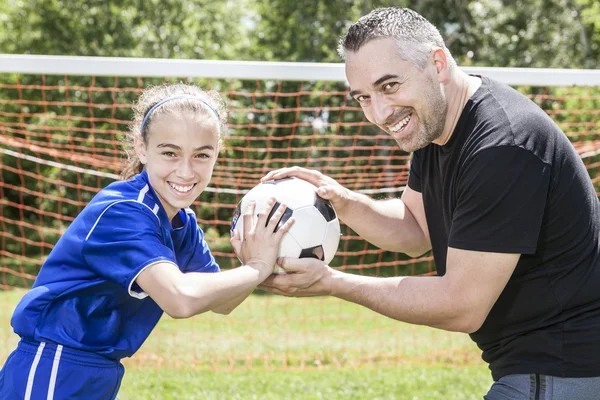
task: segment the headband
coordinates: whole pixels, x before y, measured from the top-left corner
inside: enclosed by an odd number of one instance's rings
[[[141,125],[140,132],[144,132],[143,131],[151,114],[159,107],[163,104],[169,101],[182,98],[193,99],[199,101],[208,107],[214,114],[217,118],[217,120],[220,120],[219,116],[216,110],[209,104],[201,98],[197,96],[182,94],[184,95],[179,95],[168,97],[155,104],[145,115]]]

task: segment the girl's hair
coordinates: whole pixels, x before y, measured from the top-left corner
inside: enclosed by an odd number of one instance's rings
[[[151,87],[144,90],[133,107],[134,116],[129,126],[129,131],[124,145],[127,156],[127,163],[121,175],[122,179],[128,179],[143,170],[143,165],[138,158],[134,148],[135,138],[140,137],[147,145],[149,131],[157,116],[171,114],[201,113],[208,118],[218,117],[219,131],[219,143],[221,142],[223,133],[226,129],[227,113],[222,97],[215,90],[205,91],[194,85],[178,83]],[[168,100],[161,104],[163,100]]]

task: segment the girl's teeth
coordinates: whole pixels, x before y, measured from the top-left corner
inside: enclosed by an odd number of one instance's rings
[[[180,192],[188,192],[192,189],[194,185],[186,186],[182,186],[170,183],[170,186],[176,190]]]

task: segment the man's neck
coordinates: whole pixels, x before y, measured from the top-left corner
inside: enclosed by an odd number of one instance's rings
[[[481,84],[481,78],[469,75],[457,69],[453,72],[454,76],[447,85],[446,90],[448,102],[448,107],[444,129],[441,136],[432,142],[443,147],[448,142],[452,135],[462,112],[467,102],[476,91]]]

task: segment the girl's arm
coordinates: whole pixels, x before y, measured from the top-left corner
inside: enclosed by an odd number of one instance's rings
[[[262,282],[273,272],[282,238],[295,221],[292,217],[275,232],[275,229],[286,208],[284,204],[279,206],[267,224],[267,217],[276,203],[275,199],[271,199],[255,219],[255,205],[251,204],[244,216],[244,240],[239,240],[240,236],[236,231],[231,240],[234,250],[243,263],[241,267],[218,273],[207,273],[197,272],[183,273],[173,262],[158,262],[147,267],[136,277],[136,282],[146,294],[153,298],[166,313],[175,318],[185,318],[211,310],[223,313],[229,313],[238,305]]]

